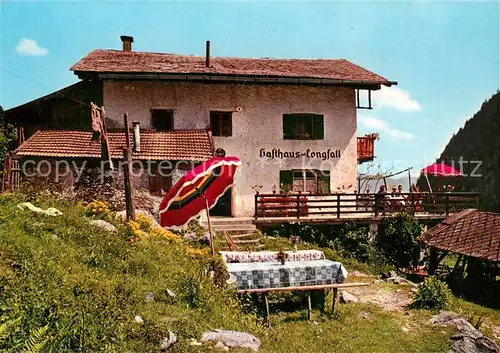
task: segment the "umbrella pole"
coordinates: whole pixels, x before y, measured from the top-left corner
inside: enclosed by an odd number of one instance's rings
[[[430,192],[431,193],[432,193],[432,189],[427,173],[425,175],[427,182]]]
[[[210,236],[210,240],[212,256],[216,256],[215,255],[214,236],[212,232],[210,218],[209,212],[208,201],[206,197],[202,194],[205,200],[205,205],[207,217],[208,228]]]

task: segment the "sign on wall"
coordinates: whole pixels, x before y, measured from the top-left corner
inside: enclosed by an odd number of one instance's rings
[[[260,157],[263,158],[265,157],[271,159],[306,158],[326,160],[333,159],[337,159],[341,157],[341,149],[331,149],[320,151],[322,150],[313,150],[309,149],[300,151],[283,151],[279,148],[274,148],[270,150],[264,149],[260,149]]]

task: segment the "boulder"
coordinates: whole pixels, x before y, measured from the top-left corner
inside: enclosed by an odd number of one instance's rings
[[[455,335],[451,338],[455,341],[450,352],[455,353],[500,353],[500,349],[494,341],[485,336],[467,321],[454,312],[446,311],[432,317],[429,321],[432,325],[456,326],[461,335]]]
[[[359,299],[353,295],[346,291],[342,291],[340,298],[340,302],[345,304],[350,303],[358,303],[359,301]]]
[[[177,342],[177,337],[174,333],[169,330],[167,333],[166,337],[162,340],[160,347],[161,351],[163,352],[167,350],[170,347]]]
[[[195,233],[191,232],[192,233],[187,233],[183,235],[183,239],[187,241],[197,241],[197,237]]]
[[[49,209],[44,210],[41,208],[36,206],[29,202],[24,202],[19,204],[18,203],[17,207],[22,210],[26,210],[27,209],[33,212],[38,213],[39,213],[51,216],[58,216],[63,215],[63,213],[57,209],[52,207],[47,208]]]
[[[95,226],[109,232],[116,232],[117,230],[115,226],[108,222],[103,220],[98,220],[91,220],[89,223],[90,225]]]
[[[202,344],[202,343],[193,338],[190,339],[188,344],[191,346],[201,346]]]
[[[137,316],[134,317],[134,320],[135,322],[140,324],[144,322],[142,318],[141,317],[137,315]]]
[[[170,298],[175,298],[176,296],[176,295],[171,289],[167,288],[165,291],[166,296]]]
[[[233,347],[248,348],[257,351],[260,347],[261,341],[251,334],[244,332],[235,331],[227,330],[214,330],[204,332],[200,341],[203,342],[210,342],[208,341],[217,342],[219,341],[224,344],[224,346],[232,348]]]

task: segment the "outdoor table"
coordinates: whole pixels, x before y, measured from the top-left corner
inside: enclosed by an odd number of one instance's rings
[[[310,321],[311,317],[311,291],[329,289],[333,289],[332,310],[334,314],[338,295],[338,288],[365,285],[369,283],[343,283],[347,276],[347,271],[341,263],[328,260],[310,260],[308,261],[288,261],[283,264],[275,262],[227,263],[227,268],[230,275],[230,282],[235,286],[239,293],[262,293],[264,302],[267,322],[270,326],[270,321],[269,304],[267,296],[267,292],[280,291],[305,291],[307,300],[307,316]]]
[[[295,287],[299,287],[342,283],[347,277],[347,272],[341,263],[328,260],[309,260],[307,261],[286,261],[284,265],[279,262],[258,262],[236,263],[227,263],[227,269],[235,284],[237,290],[261,289],[268,288]]]
[[[255,252],[245,251],[220,251],[221,256],[226,263],[231,263],[266,262],[270,262],[279,261],[278,256],[279,251],[259,251]],[[285,251],[288,255],[287,261],[297,261],[320,260],[325,259],[325,256],[323,252],[319,250],[300,250],[296,251]]]

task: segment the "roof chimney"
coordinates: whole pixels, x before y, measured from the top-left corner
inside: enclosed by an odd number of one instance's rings
[[[124,52],[128,52],[132,51],[132,43],[134,40],[132,36],[128,36],[122,35],[120,38],[122,42],[123,46],[123,50]]]
[[[136,121],[134,122],[132,122],[133,130],[133,146],[134,152],[140,152],[140,123]]]
[[[207,68],[210,67],[210,41],[206,41],[206,59],[205,64]]]

